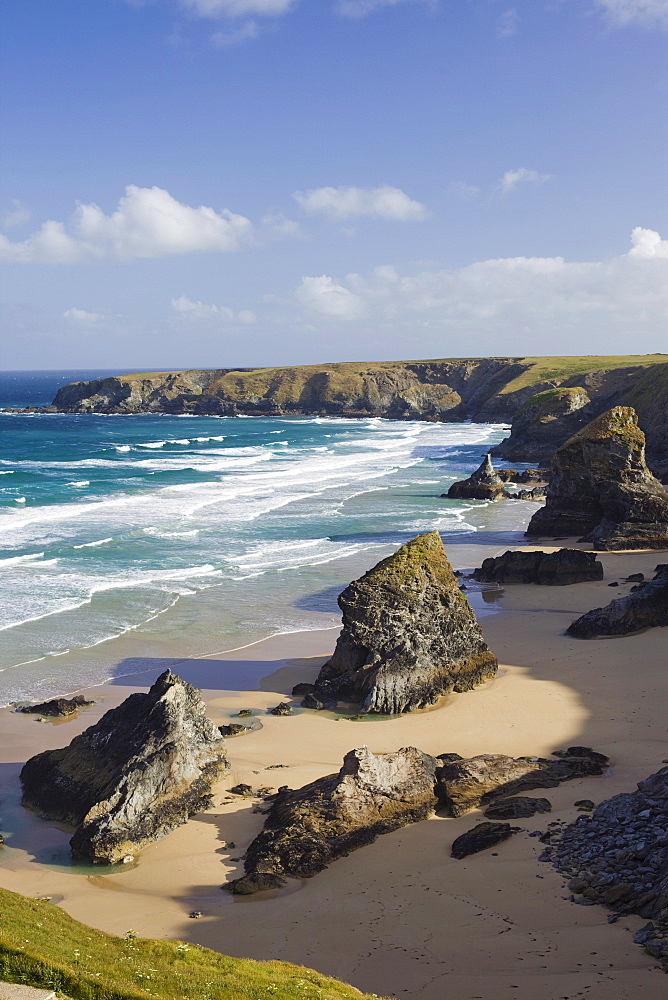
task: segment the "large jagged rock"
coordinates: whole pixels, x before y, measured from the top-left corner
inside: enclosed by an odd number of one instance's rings
[[[23,804],[45,817],[77,827],[71,842],[73,855],[100,863],[115,863],[185,822],[190,815],[210,805],[212,784],[227,767],[223,740],[216,726],[207,719],[199,691],[167,670],[157,680],[148,693],[133,693],[119,706],[107,712],[100,721],[75,738],[66,748],[41,753],[31,758],[22,769]]]
[[[582,816],[563,830],[550,836],[542,860],[551,861],[565,876],[573,876],[568,886],[588,904],[601,903],[622,914],[634,913],[652,921],[633,938],[661,961],[668,972],[668,766],[638,783],[637,791],[619,794],[601,803],[591,815]]]
[[[554,452],[569,437],[591,420],[590,404],[591,400],[587,392],[581,387],[547,389],[532,396],[519,407],[513,418],[510,436],[494,449],[492,454],[498,454],[510,461],[545,461],[550,459]]]
[[[483,561],[482,566],[474,570],[472,576],[475,581],[502,584],[529,584],[562,586],[576,583],[603,579],[603,566],[596,558],[595,553],[574,549],[563,548],[550,554],[542,551],[507,551],[501,556],[488,558]]]
[[[452,499],[464,499],[495,500],[504,497],[504,485],[505,479],[497,474],[494,470],[489,453],[475,472],[466,480],[455,482],[443,496]]]
[[[361,705],[363,712],[397,714],[433,704],[441,695],[468,690],[497,674],[497,659],[488,648],[470,605],[461,592],[438,533],[434,531],[416,537],[344,590],[338,602],[343,614],[343,626],[332,658],[324,664],[314,686],[298,685],[294,694],[307,693],[306,707],[333,705],[340,700]]]
[[[572,747],[558,755],[556,759],[529,757],[516,759],[502,754],[485,754],[466,759],[457,758],[453,755],[443,755],[444,765],[438,773],[439,793],[449,814],[456,817],[498,798],[504,798],[518,792],[538,788],[555,787],[562,782],[579,777],[602,774],[608,758],[585,747]]]
[[[668,564],[659,567],[653,580],[640,584],[627,596],[614,600],[603,608],[593,609],[574,621],[566,630],[566,634],[578,638],[589,639],[607,636],[628,635],[651,627],[668,626]]]
[[[245,856],[245,875],[222,887],[236,894],[248,894],[283,885],[286,877],[308,878],[327,867],[331,862],[360,847],[371,843],[380,835],[425,818],[433,813],[438,804],[435,788],[435,777],[438,761],[413,747],[403,748],[394,753],[374,754],[365,747],[347,752],[340,772],[313,782],[297,790],[282,790],[277,796],[261,832],[250,845]]]
[[[600,550],[647,548],[668,548],[668,494],[649,471],[645,462],[645,437],[639,428],[635,411],[629,407],[616,406],[597,418],[572,437],[555,453],[545,507],[535,513],[527,529],[527,535],[577,535]]]

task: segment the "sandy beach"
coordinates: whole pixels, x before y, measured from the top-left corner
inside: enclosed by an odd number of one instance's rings
[[[473,692],[449,697],[439,708],[392,719],[362,722],[301,710],[291,717],[274,717],[265,711],[287,697],[296,680],[312,680],[333,647],[338,629],[282,634],[236,651],[180,662],[174,671],[203,690],[211,719],[222,725],[241,709],[252,708],[263,728],[227,742],[231,771],[218,788],[213,808],[141,852],[136,863],[116,872],[74,868],[67,863],[69,832],[30,815],[18,805],[18,774],[25,759],[41,750],[62,746],[135,690],[145,689],[163,668],[159,660],[149,673],[122,677],[89,691],[97,705],[64,723],[37,723],[33,717],[2,710],[0,726],[0,769],[3,828],[9,831],[0,869],[1,886],[32,896],[49,896],[75,918],[106,931],[192,940],[235,956],[283,959],[312,966],[376,994],[425,1000],[569,1000],[581,996],[596,1000],[657,1000],[666,996],[666,978],[631,938],[643,921],[629,917],[609,926],[605,908],[572,904],[562,879],[549,864],[540,863],[541,843],[527,834],[556,819],[574,820],[578,798],[602,799],[633,788],[668,756],[665,714],[667,687],[665,634],[660,628],[624,638],[580,642],[562,635],[575,616],[628,592],[631,584],[609,589],[608,584],[640,570],[650,577],[663,552],[603,553],[604,581],[564,587],[513,586],[486,594],[487,613],[480,618],[485,638],[500,661],[499,677]],[[338,769],[345,752],[362,744],[379,753],[414,744],[428,753],[540,755],[577,743],[609,754],[613,764],[605,776],[575,781],[547,791],[553,814],[520,821],[523,831],[498,848],[458,862],[450,858],[450,843],[480,818],[478,811],[456,820],[439,816],[380,838],[311,879],[245,900],[220,891],[220,884],[242,872],[241,855],[264,821],[250,800],[227,795],[225,790],[240,781],[259,786],[297,786]],[[454,545],[448,553],[456,566],[470,567],[502,549],[468,544],[464,563]],[[187,917],[195,908],[205,915],[197,921]]]

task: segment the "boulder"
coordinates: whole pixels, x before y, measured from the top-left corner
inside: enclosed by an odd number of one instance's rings
[[[327,867],[331,862],[373,841],[380,835],[425,818],[433,813],[438,803],[435,791],[435,777],[438,761],[413,747],[403,748],[394,753],[374,754],[363,746],[346,754],[341,770],[336,774],[315,781],[297,790],[280,789],[268,814],[262,831],[248,847],[245,857],[245,875],[222,887],[235,894],[248,894],[284,884],[285,877],[308,878]]]
[[[451,856],[456,859],[462,859],[470,855],[493,847],[509,838],[514,833],[509,823],[482,822],[457,838],[453,842],[451,850]]]
[[[634,410],[630,407],[616,406],[585,426],[555,452],[545,506],[534,514],[527,529],[527,535],[576,535],[600,550],[647,548],[668,548],[668,493],[649,471],[645,461],[645,439]]]
[[[493,500],[502,498],[504,494],[504,479],[496,473],[492,465],[489,453],[475,472],[466,480],[455,482],[443,496],[448,498],[463,499]]]
[[[276,716],[288,716],[293,714],[293,710],[290,704],[286,702],[282,702],[269,710],[269,714]]]
[[[516,758],[498,754],[485,754],[466,759],[452,760],[450,755],[444,755],[445,761],[437,776],[439,793],[449,814],[456,817],[497,799],[506,797],[520,791],[546,787],[555,787],[564,781],[579,777],[602,774],[607,764],[607,757],[583,747],[572,747],[554,760],[534,757]]]
[[[158,678],[148,693],[133,693],[119,706],[107,712],[100,721],[79,735],[66,748],[43,752],[31,758],[22,769],[23,804],[46,818],[77,827],[70,843],[74,857],[110,864],[121,860],[185,822],[190,815],[210,806],[212,784],[228,767],[224,751],[224,741],[215,725],[207,719],[199,691],[167,670]]]
[[[537,813],[551,812],[551,802],[547,799],[518,796],[507,798],[498,799],[484,810],[484,815],[491,820],[507,820],[532,817]]]
[[[591,610],[574,621],[566,630],[566,634],[577,638],[588,639],[609,636],[628,635],[651,627],[668,626],[668,566],[658,568],[653,580],[637,585],[629,595],[612,601],[605,607]]]
[[[37,714],[50,717],[65,717],[85,708],[89,707],[95,704],[93,700],[88,700],[82,695],[76,695],[71,698],[57,698],[45,702],[32,705],[22,706],[17,709],[18,712],[30,714]]]
[[[506,551],[502,556],[486,558],[479,569],[474,570],[473,577],[476,581],[503,584],[569,585],[576,583],[603,579],[603,566],[594,553],[573,549],[563,548],[555,552],[531,551],[526,550]]]
[[[442,695],[469,690],[497,674],[497,659],[488,648],[470,605],[461,591],[436,531],[418,536],[346,588],[337,600],[343,613],[343,626],[333,656],[322,667],[313,689],[303,703],[307,707],[330,707],[340,700],[359,705],[363,712],[397,714],[433,704]]]

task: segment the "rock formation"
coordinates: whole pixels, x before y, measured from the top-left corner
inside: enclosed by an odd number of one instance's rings
[[[544,838],[548,844],[541,860],[550,861],[564,874],[572,877],[567,886],[586,904],[601,903],[622,914],[635,913],[651,922],[634,939],[662,962],[668,972],[668,766],[638,784],[636,791],[619,794],[601,803],[591,815],[583,815],[563,831]]]
[[[552,388],[535,394],[519,407],[513,418],[510,436],[492,451],[510,461],[548,461],[556,449],[588,422],[592,418],[590,397],[584,389],[580,386],[569,388]]]
[[[607,606],[590,611],[574,621],[566,631],[566,634],[577,638],[588,639],[609,636],[627,635],[651,627],[668,626],[668,564],[659,567],[653,580],[637,585],[629,595],[612,601]]]
[[[224,754],[224,742],[216,726],[205,717],[205,707],[197,690],[167,670],[158,678],[148,693],[133,693],[119,707],[112,709],[63,749],[43,752],[31,758],[22,769],[23,804],[45,817],[77,827],[71,842],[73,856],[107,864],[118,861],[185,822],[191,814],[209,807],[213,782],[228,767]]]
[[[603,579],[603,568],[595,553],[564,548],[550,554],[540,551],[507,551],[501,556],[484,559],[481,567],[474,570],[472,576],[475,581],[502,584],[568,585],[581,582]]]
[[[435,791],[435,773],[439,761],[412,747],[385,754],[374,754],[364,747],[347,753],[339,773],[313,782],[297,790],[284,789],[277,795],[261,832],[250,845],[245,856],[245,875],[222,887],[236,894],[248,894],[284,884],[285,877],[308,878],[327,867],[331,862],[375,840],[379,835],[423,819],[432,814],[438,803]]]
[[[555,787],[563,781],[585,776],[602,774],[608,758],[585,747],[572,747],[551,759],[525,757],[515,759],[505,755],[485,754],[463,760],[455,755],[443,755],[444,764],[437,776],[440,795],[449,814],[456,817],[499,798],[504,798],[517,792],[538,788]]]
[[[494,820],[507,820],[532,817],[537,813],[551,812],[551,804],[548,799],[519,796],[499,799],[483,810],[486,818]]]
[[[70,699],[64,698],[57,698],[45,702],[32,705],[22,706],[17,709],[18,712],[29,714],[36,714],[51,717],[65,717],[74,713],[84,708],[89,707],[95,704],[93,700],[88,700],[82,695],[76,695]]]
[[[322,668],[314,686],[298,685],[292,693],[308,695],[304,702],[307,708],[328,706],[340,701],[358,704],[363,712],[396,714],[433,704],[442,695],[469,690],[496,674],[498,663],[484,641],[481,630],[465,597],[460,590],[437,531],[416,537],[345,589],[338,600],[343,616],[343,626],[333,655]]]
[[[463,499],[493,500],[502,498],[504,494],[504,478],[497,475],[492,465],[489,453],[475,472],[467,479],[453,483],[444,497],[450,498]]]
[[[668,494],[647,468],[645,461],[645,437],[639,428],[635,412],[629,407],[616,406],[594,420],[571,438],[555,453],[545,507],[535,513],[527,529],[527,535],[577,535],[598,549],[668,548]]]
[[[514,833],[509,823],[482,822],[463,834],[456,838],[452,845],[451,856],[456,859],[461,859],[497,845],[510,837]]]

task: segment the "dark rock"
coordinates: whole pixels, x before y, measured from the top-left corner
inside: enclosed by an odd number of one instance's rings
[[[454,483],[444,495],[448,498],[465,499],[492,500],[501,499],[504,494],[504,479],[497,475],[492,465],[489,453],[479,467],[468,479]]]
[[[339,773],[315,781],[295,791],[285,789],[276,797],[261,832],[250,845],[246,853],[245,876],[223,887],[234,893],[249,893],[282,884],[285,877],[308,878],[357,848],[373,842],[379,835],[423,819],[432,814],[438,803],[434,788],[437,761],[411,746],[393,753],[374,755],[365,747],[348,752]]]
[[[519,473],[514,481],[525,484],[526,483],[533,483],[548,484],[550,473],[548,469],[533,469],[529,468]]]
[[[252,787],[249,785],[244,783],[240,783],[227,790],[232,794],[244,797],[252,797],[254,794]]]
[[[534,392],[518,409],[513,418],[510,436],[493,449],[493,453],[500,455],[510,461],[549,460],[557,448],[591,419],[591,398],[584,387],[548,388],[540,392]]]
[[[648,469],[645,460],[645,438],[638,426],[637,416],[631,407],[615,406],[582,429],[557,450],[553,459],[552,472],[545,507],[535,513],[527,529],[527,535],[577,535],[600,550],[668,548],[668,494]]]
[[[645,579],[644,574],[641,572],[640,572],[629,575],[625,580],[626,583],[642,583]]]
[[[65,717],[85,708],[90,707],[96,703],[91,700],[87,700],[83,695],[76,695],[70,699],[62,698],[53,699],[45,702],[33,705],[23,706],[17,709],[18,712],[32,714],[37,714],[50,717]]]
[[[506,489],[504,495],[507,499],[516,500],[531,500],[538,501],[542,500],[546,497],[547,489],[543,486],[537,486],[531,489],[524,489],[512,492]]]
[[[575,807],[580,811],[589,812],[595,808],[595,804],[592,800],[588,799],[581,799],[574,802]]]
[[[473,576],[476,581],[503,584],[569,585],[603,578],[603,568],[595,553],[574,549],[562,548],[555,552],[547,553],[540,551],[507,551],[501,556],[488,558],[483,561],[482,566],[474,571]]]
[[[292,692],[293,696],[302,696],[313,692],[315,688],[315,685],[311,683],[301,682],[293,687]]]
[[[437,531],[416,537],[345,589],[338,599],[343,615],[343,627],[332,658],[321,668],[312,697],[325,704],[339,700],[359,704],[363,712],[396,714],[433,704],[440,696],[469,690],[497,674],[497,660],[488,648],[470,605],[460,590]]]
[[[591,610],[574,621],[566,630],[566,634],[581,639],[626,635],[648,628],[668,625],[668,569],[661,569],[652,580],[641,584],[631,593],[624,597],[611,601],[606,607]]]
[[[31,758],[22,769],[23,804],[45,817],[78,827],[70,843],[74,856],[111,864],[135,853],[141,847],[183,824],[189,816],[210,806],[212,784],[228,767],[224,752],[224,742],[216,726],[207,719],[199,691],[168,671],[162,674],[147,693],[133,693],[120,706],[107,712],[100,721],[79,735],[66,748],[43,752]]]
[[[633,937],[634,943],[642,945],[646,944],[647,942],[656,937],[656,929],[653,923],[650,921],[635,933]]]
[[[313,693],[308,692],[301,703],[303,707],[314,710],[322,710],[328,707],[332,708],[336,707],[336,702],[331,700],[326,702],[322,701]]]
[[[509,820],[521,818],[529,818],[538,813],[550,812],[552,807],[550,801],[544,798],[519,797],[498,799],[484,810],[484,815],[491,820]]]
[[[457,838],[452,845],[451,856],[456,859],[462,859],[468,856],[493,847],[509,838],[513,832],[509,823],[502,823],[482,822]]]
[[[250,731],[247,727],[239,724],[231,724],[227,725],[223,725],[218,727],[221,736],[226,737],[232,737],[244,734]]]
[[[242,709],[237,713],[237,717],[247,717],[252,716],[252,710],[250,709]]]
[[[293,714],[293,710],[290,704],[286,702],[284,702],[277,705],[269,710],[269,714],[276,716],[288,716]]]
[[[204,915],[202,911],[197,910],[193,910],[188,914],[191,919],[198,919],[202,917]]]
[[[615,588],[619,586],[619,583],[615,581],[608,584],[609,587],[615,587]]]

